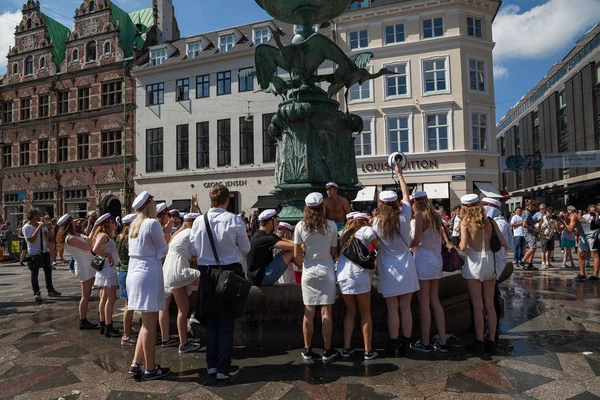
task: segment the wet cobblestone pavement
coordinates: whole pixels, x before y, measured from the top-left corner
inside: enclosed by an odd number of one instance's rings
[[[118,339],[107,339],[94,332],[78,330],[76,311],[79,287],[76,278],[62,265],[54,272],[55,286],[64,293],[61,298],[46,299],[40,304],[34,302],[30,294],[28,270],[16,264],[0,264],[0,398],[29,399],[215,399],[529,399],[600,399],[600,284],[589,282],[580,283],[572,280],[575,271],[556,267],[546,271],[530,272],[516,271],[513,277],[501,286],[506,311],[501,322],[498,355],[480,358],[469,354],[464,346],[473,339],[469,332],[450,332],[458,337],[449,341],[450,351],[446,354],[412,354],[407,358],[380,358],[366,364],[359,358],[327,364],[306,365],[300,362],[299,350],[236,348],[233,361],[243,369],[228,387],[209,386],[203,352],[178,356],[177,348],[157,349],[157,362],[174,370],[166,380],[149,382],[135,381],[128,377],[127,370],[133,354],[133,347],[121,348]],[[295,342],[301,343],[301,326]],[[97,306],[96,294],[89,310]]]

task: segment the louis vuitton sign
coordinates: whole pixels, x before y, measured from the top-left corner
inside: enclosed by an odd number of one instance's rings
[[[425,170],[438,169],[438,160],[416,160],[414,161],[408,161],[405,170]],[[362,173],[371,173],[391,171],[391,167],[385,162],[381,162],[377,163],[365,163],[360,165]]]

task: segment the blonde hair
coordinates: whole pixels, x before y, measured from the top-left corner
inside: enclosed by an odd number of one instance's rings
[[[484,228],[488,222],[486,216],[485,211],[482,205],[479,202],[472,206],[465,206],[461,207],[461,212],[460,216],[461,220],[465,221],[471,225],[480,228]]]
[[[324,215],[323,210],[323,204],[317,207],[311,207],[307,206],[305,207],[303,221],[306,229],[312,233],[319,233],[325,235],[327,232],[328,227],[328,223]]]
[[[344,246],[349,243],[351,243],[354,238],[357,231],[361,228],[369,225],[369,221],[364,219],[353,219],[352,221],[348,221],[340,235],[340,239],[344,239],[344,243],[341,244]]]
[[[184,221],[180,228],[171,236],[170,241],[172,241],[175,237],[175,236],[181,232],[186,229],[191,229],[193,225],[193,221]]]
[[[114,239],[110,236],[114,233],[109,230],[109,226],[111,221],[110,219],[98,226],[98,227],[94,234],[93,239],[92,237],[91,244],[93,248],[96,242],[96,241],[101,234],[106,234],[109,239]]]
[[[400,235],[400,224],[399,217],[400,211],[398,202],[396,201],[389,203],[384,203],[380,202],[378,206],[378,212],[375,218],[378,222],[382,229],[383,237],[385,239],[392,239]]]
[[[123,225],[123,229],[119,235],[118,236],[119,239],[122,240],[126,237],[128,236],[130,226],[130,222],[129,224],[125,224]]]
[[[278,232],[282,232],[282,235],[279,236],[283,239],[292,240],[293,238],[293,231],[291,231],[287,229],[282,227],[278,227]]]
[[[129,238],[133,239],[138,237],[141,226],[145,219],[156,219],[156,207],[153,201],[150,201],[143,209],[138,211],[136,219],[130,224]]]
[[[76,230],[75,230],[73,225],[73,221],[67,221],[66,223],[58,227],[56,237],[56,249],[58,253],[64,250],[65,240],[66,242],[66,236],[70,234],[72,235],[76,234]]]
[[[436,211],[433,206],[430,200],[424,197],[423,199],[415,201],[413,204],[414,209],[422,214],[424,220],[428,225],[431,228],[437,233],[440,233],[442,223],[440,215]]]

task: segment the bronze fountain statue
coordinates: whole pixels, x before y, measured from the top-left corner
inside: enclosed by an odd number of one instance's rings
[[[305,196],[312,191],[324,191],[326,181],[335,181],[346,197],[353,198],[359,189],[355,156],[353,133],[359,133],[363,130],[362,118],[348,112],[347,98],[350,87],[393,72],[384,68],[374,74],[365,68],[374,54],[367,52],[347,55],[331,40],[313,29],[314,24],[329,21],[342,14],[354,0],[255,0],[261,7],[276,19],[301,26],[287,46],[281,42],[281,32],[271,29],[277,47],[262,43],[255,48],[255,70],[247,72],[256,75],[261,90],[282,97],[278,111],[271,121],[269,132],[277,140],[276,165],[275,170],[277,186],[273,192],[282,205],[280,219],[286,221],[296,221],[302,218]],[[336,64],[335,72],[327,75],[317,75],[318,69],[324,61],[331,61]],[[339,110],[340,103],[332,98],[344,87],[346,113]],[[326,92],[318,86],[321,81],[330,84]],[[277,74],[278,69],[286,71],[290,77],[284,78]]]

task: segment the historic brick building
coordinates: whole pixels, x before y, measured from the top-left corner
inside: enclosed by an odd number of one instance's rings
[[[15,45],[9,50],[7,72],[0,82],[1,123],[0,128],[1,163],[0,174],[2,215],[15,225],[29,207],[37,207],[53,217],[69,211],[75,216],[83,216],[89,210],[108,211],[118,216],[128,211],[133,192],[135,123],[135,82],[129,72],[134,63],[145,55],[148,45],[157,44],[159,39],[172,40],[179,36],[171,0],[153,0],[153,7],[129,13],[122,10],[109,0],[84,0],[75,11],[73,29],[69,29],[41,12],[39,2],[29,0],[22,8],[22,20],[15,30]]]

